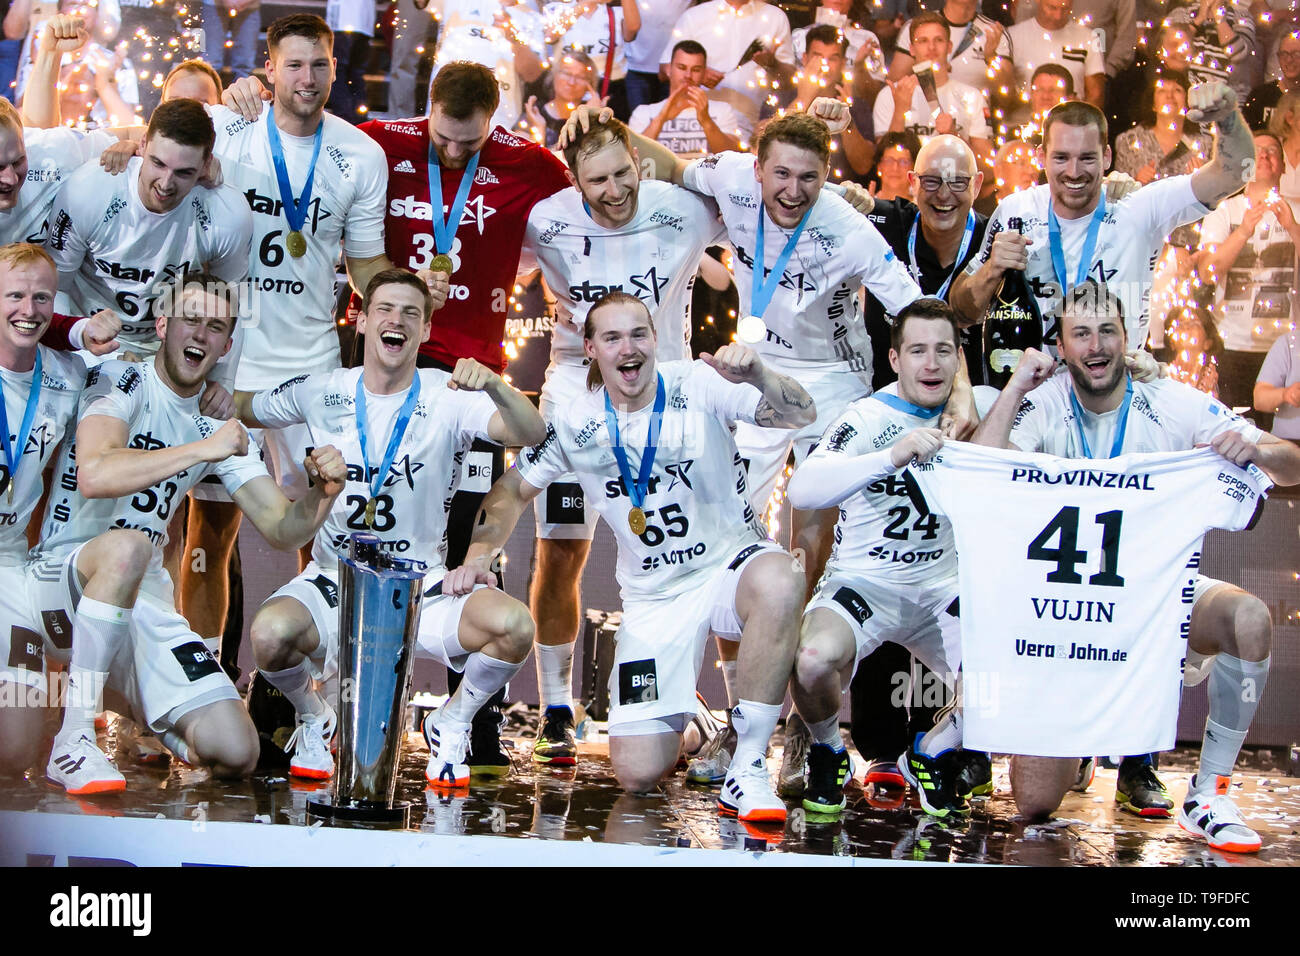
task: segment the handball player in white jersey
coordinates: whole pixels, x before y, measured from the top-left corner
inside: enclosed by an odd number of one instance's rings
[[[296,548],[315,534],[344,483],[346,468],[338,451],[329,445],[315,448],[305,466],[316,482],[300,500],[290,503],[267,473],[242,424],[203,416],[198,399],[214,363],[229,350],[237,313],[237,288],[207,273],[190,273],[159,297],[172,306],[156,320],[160,347],[152,360],[139,363],[108,361],[88,373],[74,442],[66,440],[57,464],[41,538],[28,569],[28,593],[33,614],[40,620],[56,659],[70,663],[65,714],[46,769],[47,778],[75,794],[122,790],[126,781],[96,746],[93,720],[101,707],[106,683],[126,699],[128,710],[184,762],[207,765],[220,777],[250,772],[258,757],[257,734],[229,678],[175,607],[170,578],[161,564],[170,518],[193,484],[214,473],[269,543],[283,549]]]
[[[141,356],[152,356],[158,348],[153,309],[154,299],[180,275],[192,271],[207,271],[225,281],[240,281],[247,273],[252,220],[245,202],[232,186],[205,187],[198,184],[209,168],[214,140],[213,123],[199,103],[183,99],[161,104],[151,117],[145,136],[142,156],[129,160],[124,175],[115,175],[95,163],[85,164],[64,181],[51,209],[46,244],[59,267],[62,290],[70,303],[65,312],[86,315],[108,308],[123,318],[118,337],[124,349]],[[239,343],[218,365],[214,376],[227,391],[232,390]]]
[[[52,320],[58,270],[42,247],[25,242],[0,246],[0,381],[6,426],[0,490],[0,620],[5,624],[0,629],[0,774],[21,774],[37,759],[48,702],[42,630],[27,599],[25,573],[28,545],[25,531],[44,492],[43,472],[76,419],[77,403],[86,374],[82,359],[66,352],[56,352],[38,344]],[[25,435],[22,426],[29,404],[35,409]]]
[[[1066,368],[1057,372],[1052,358],[1034,349],[1027,350],[1012,378],[974,436],[977,443],[1073,458],[1101,458],[1140,452],[1179,451],[1206,444],[1239,467],[1253,462],[1279,485],[1300,483],[1300,448],[1261,431],[1206,394],[1171,379],[1135,382],[1125,369],[1126,328],[1121,301],[1100,284],[1088,279],[1065,298],[1057,348]],[[1198,767],[1177,816],[1181,826],[1218,849],[1253,853],[1260,848],[1260,837],[1245,824],[1228,794],[1232,771],[1268,675],[1272,628],[1268,608],[1256,597],[1233,585],[1200,575],[1196,579],[1184,679],[1191,686],[1208,678],[1209,714]],[[1020,810],[1028,816],[1044,816],[1054,811],[1077,775],[1077,760],[1019,756],[1012,759],[1012,787]],[[1122,765],[1119,786],[1163,788],[1136,768],[1126,771]],[[1116,720],[1137,720],[1141,714],[1116,714]],[[1122,803],[1134,795],[1121,792],[1116,797]]]
[[[588,360],[583,351],[582,329],[590,306],[608,291],[619,290],[635,295],[650,308],[658,336],[657,359],[664,362],[690,359],[691,294],[702,255],[725,236],[714,203],[689,190],[659,181],[640,182],[638,158],[629,141],[627,127],[614,118],[570,139],[564,153],[572,186],[536,204],[529,216],[523,249],[535,258],[559,306],[551,340],[551,356],[539,407],[548,420],[585,395]],[[573,732],[572,661],[580,620],[580,582],[597,521],[595,508],[575,506],[582,498],[582,488],[573,475],[566,475],[535,500],[538,545],[536,569],[530,590],[531,611],[537,623],[537,667],[542,716],[533,751],[534,762],[571,766],[576,760]]]
[[[566,473],[576,473],[587,502],[607,521],[618,541],[617,577],[624,609],[610,681],[610,758],[621,786],[631,794],[652,791],[677,762],[685,729],[697,710],[696,683],[709,631],[739,644],[739,703],[731,712],[739,743],[720,795],[719,810],[755,823],[784,821],[786,813],[767,776],[765,750],[778,719],[793,661],[803,590],[802,575],[789,555],[765,538],[745,499],[743,466],[731,433],[738,420],[794,429],[805,427],[817,414],[808,393],[791,378],[771,371],[748,347],[734,342],[695,362],[658,363],[655,330],[646,304],[625,292],[612,292],[590,308],[584,325],[584,350],[590,361],[587,392],[554,415],[543,442],[522,452],[515,465],[489,492],[464,566],[450,573],[443,586],[458,593],[475,582],[505,543],[528,502]]]
[[[471,720],[478,709],[517,673],[532,646],[533,624],[525,606],[495,587],[493,573],[473,574],[473,590],[452,593],[444,585],[447,513],[460,480],[462,460],[476,438],[514,446],[536,443],[546,436],[544,421],[528,399],[474,359],[462,358],[452,373],[416,366],[420,347],[430,334],[432,298],[424,281],[408,271],[390,269],[375,276],[367,287],[358,329],[366,337],[363,367],[294,377],[273,389],[237,396],[242,419],[257,428],[305,424],[312,441],[337,441],[347,461],[347,494],[339,499],[314,542],[313,560],[299,576],[277,591],[255,615],[250,633],[259,670],[294,706],[300,721],[291,742],[291,774],[327,780],[334,768],[328,745],[335,728],[335,709],[314,686],[336,674],[339,640],[337,552],[354,532],[371,531],[381,538],[381,547],[398,556],[425,562],[430,567],[417,640],[419,652],[465,674],[459,686],[440,710],[427,716],[423,728],[430,752],[426,778],[435,789],[468,787],[470,772],[466,760]]]
[[[804,509],[840,508],[833,548],[817,590],[805,611],[791,692],[797,709],[812,733],[803,805],[810,813],[837,814],[845,805],[843,788],[853,769],[838,728],[842,691],[848,686],[859,661],[887,641],[904,645],[954,690],[961,661],[956,550],[951,526],[944,516],[915,512],[907,489],[906,468],[912,460],[925,461],[943,444],[938,426],[961,362],[960,336],[955,316],[943,300],[925,297],[903,308],[893,323],[890,361],[899,381],[854,402],[828,428],[820,443],[795,471],[788,486],[792,506]],[[958,781],[965,761],[959,719],[944,717],[898,761],[926,811],[940,817],[969,811]],[[996,390],[980,386],[974,389],[978,411],[986,411],[998,396]]]

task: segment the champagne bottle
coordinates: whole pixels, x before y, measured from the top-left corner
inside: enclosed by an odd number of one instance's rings
[[[1005,386],[1025,350],[1031,348],[1041,349],[1043,345],[1043,322],[1037,302],[1022,271],[1008,269],[989,307],[983,330],[984,353],[988,366],[986,373],[988,384],[1000,389]],[[1024,231],[1021,218],[1014,217],[1008,220],[1008,226],[1018,232]]]

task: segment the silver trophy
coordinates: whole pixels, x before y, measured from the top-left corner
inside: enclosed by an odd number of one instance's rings
[[[425,564],[389,556],[375,534],[355,533],[339,557],[340,598],[339,701],[339,730],[335,789],[332,801],[310,801],[307,808],[310,814],[335,820],[407,825],[410,804],[394,802],[394,798],[421,606]]]

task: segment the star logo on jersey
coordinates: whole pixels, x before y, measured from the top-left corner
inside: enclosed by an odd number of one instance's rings
[[[660,303],[659,292],[671,281],[669,276],[660,277],[656,267],[651,267],[648,271],[642,274],[629,276],[629,282],[638,297],[643,300],[652,300],[656,306]]]
[[[460,225],[474,224],[481,235],[483,233],[485,220],[495,214],[496,209],[487,205],[484,201],[482,196],[477,196],[467,201],[461,215]]]
[[[414,475],[424,468],[423,462],[412,462],[409,453],[390,467],[389,473],[382,487],[390,487],[400,482],[405,481],[409,488],[414,490]]]
[[[1099,283],[1108,283],[1118,271],[1117,269],[1106,269],[1103,261],[1099,259],[1091,269],[1092,277],[1096,278]]]
[[[33,428],[29,434],[22,454],[36,453],[39,457],[43,458],[47,449],[55,443],[49,423],[42,423],[39,428]]]
[[[666,466],[665,470],[673,479],[666,491],[671,491],[676,485],[679,480],[688,489],[693,490],[693,486],[688,476],[689,470],[694,465],[694,460],[686,460]]]

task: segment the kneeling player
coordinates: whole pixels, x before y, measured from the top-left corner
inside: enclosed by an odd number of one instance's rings
[[[901,309],[892,327],[890,361],[899,381],[851,404],[829,428],[816,449],[794,473],[788,491],[792,506],[803,509],[840,508],[833,549],[823,576],[805,612],[791,691],[798,711],[813,733],[804,808],[813,813],[836,814],[845,806],[843,788],[852,770],[838,727],[842,692],[851,680],[858,662],[887,640],[904,645],[945,681],[952,692],[960,662],[957,563],[951,526],[942,516],[913,514],[904,476],[895,474],[913,460],[924,462],[943,445],[937,426],[951,392],[961,355],[958,324],[950,308],[942,300],[924,297]],[[959,713],[955,710],[900,758],[901,770],[928,813],[940,817],[967,812],[961,769],[968,756],[961,749]],[[981,413],[996,400],[997,391],[979,386],[974,393]]]
[[[1051,357],[1030,349],[973,439],[978,443],[1074,458],[1112,457],[1138,452],[1180,451],[1206,444],[1239,467],[1253,462],[1278,484],[1300,483],[1300,449],[1260,430],[1206,394],[1168,378],[1145,383],[1131,378],[1125,368],[1126,331],[1120,302],[1106,287],[1090,279],[1076,287],[1064,300],[1057,347],[1067,369],[1057,372]],[[1217,849],[1252,853],[1260,848],[1260,837],[1246,825],[1228,794],[1232,771],[1268,675],[1272,619],[1261,600],[1234,585],[1197,575],[1183,680],[1190,686],[1209,678],[1209,711],[1199,765],[1178,815],[1179,824]],[[1018,755],[1012,761],[1012,787],[1020,810],[1031,817],[1053,813],[1076,778],[1078,760]],[[1119,801],[1124,803],[1125,772],[1121,767]]]
[[[546,435],[544,422],[527,398],[474,359],[461,359],[453,372],[417,368],[418,347],[430,336],[432,298],[424,282],[404,270],[387,270],[373,277],[366,290],[357,330],[366,335],[363,367],[294,378],[272,390],[237,394],[240,416],[249,426],[278,428],[305,423],[313,441],[336,440],[347,458],[348,495],[337,503],[315,541],[311,564],[265,603],[252,622],[251,636],[258,669],[295,706],[300,722],[291,741],[291,774],[326,780],[335,769],[328,745],[335,727],[335,711],[314,685],[336,674],[339,643],[337,551],[352,532],[373,531],[393,554],[428,562],[431,585],[425,593],[417,637],[420,651],[465,675],[456,692],[423,726],[430,753],[426,777],[435,788],[468,786],[467,750],[472,716],[521,668],[533,640],[533,622],[525,606],[494,587],[491,573],[471,575],[473,585],[453,594],[443,584],[448,509],[459,482],[462,459],[476,438],[518,447],[539,441]]]
[[[299,502],[290,503],[270,478],[238,421],[218,422],[200,415],[199,400],[211,368],[230,348],[237,312],[233,287],[207,274],[189,273],[162,299],[173,306],[155,322],[161,348],[149,362],[105,362],[87,375],[75,440],[61,454],[42,538],[29,571],[32,604],[56,650],[71,649],[67,707],[47,768],[47,777],[75,795],[125,789],[124,778],[96,746],[93,723],[106,682],[122,693],[136,715],[183,761],[210,766],[217,775],[234,776],[251,772],[258,755],[257,735],[229,679],[175,608],[170,579],[160,561],[172,512],[196,482],[215,474],[266,539],[276,547],[292,549],[312,538],[345,477],[341,455],[328,445],[315,450],[306,465],[316,484]]]
[[[625,607],[611,676],[610,757],[622,787],[635,793],[652,790],[677,761],[684,729],[697,710],[695,686],[709,631],[741,644],[739,662],[740,701],[731,715],[740,740],[721,792],[719,809],[748,821],[783,821],[786,813],[767,776],[765,750],[778,719],[793,660],[803,583],[790,557],[765,537],[745,499],[745,473],[731,433],[736,421],[786,428],[802,428],[816,418],[812,400],[796,381],[768,370],[751,350],[735,343],[697,362],[656,363],[656,337],[649,311],[639,299],[617,291],[604,297],[587,311],[583,347],[590,361],[587,395],[555,413],[544,441],[525,451],[489,494],[464,567],[448,575],[447,586],[459,592],[471,586],[509,536],[528,501],[568,471],[576,474],[585,496],[613,529],[618,542],[617,578]]]

